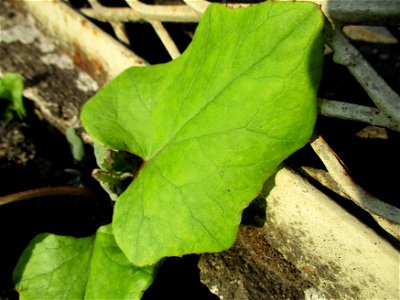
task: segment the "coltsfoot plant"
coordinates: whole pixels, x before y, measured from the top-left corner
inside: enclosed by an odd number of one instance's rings
[[[164,257],[198,253],[223,251],[234,243],[243,210],[258,194],[266,180],[284,159],[305,144],[311,135],[317,115],[316,93],[322,68],[323,46],[322,32],[324,19],[318,7],[309,3],[266,2],[246,8],[230,9],[214,4],[205,13],[197,29],[192,43],[180,57],[169,63],[139,68],[135,67],[126,70],[102,89],[84,105],[81,116],[82,123],[95,142],[117,151],[129,152],[142,158],[143,162],[132,183],[116,200],[112,224],[100,228],[94,237],[77,238],[43,234],[35,238],[23,255],[15,270],[15,279],[21,298],[60,299],[86,298],[91,299],[139,299],[144,291],[152,282],[156,269]]]

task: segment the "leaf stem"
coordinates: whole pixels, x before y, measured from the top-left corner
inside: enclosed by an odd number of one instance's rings
[[[48,196],[63,195],[69,195],[80,196],[94,199],[95,195],[90,189],[83,187],[59,186],[55,187],[49,187],[33,189],[15,193],[0,197],[0,206],[6,204],[29,199]]]

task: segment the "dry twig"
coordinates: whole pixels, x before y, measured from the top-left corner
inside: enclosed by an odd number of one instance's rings
[[[398,239],[400,240],[400,209],[379,200],[368,193],[353,181],[343,164],[337,156],[321,136],[311,142],[311,146],[324,164],[333,180],[340,186],[340,191],[348,196],[346,197],[351,200],[360,207],[369,212],[374,219],[386,230]]]
[[[339,118],[354,121],[359,121],[367,123],[371,125],[385,127],[392,130],[400,132],[400,123],[396,122],[389,116],[382,112],[377,108],[371,107],[355,104],[338,101],[323,99],[319,99],[319,106],[320,114],[326,116]]]
[[[202,18],[189,7],[185,5],[150,5],[142,3],[138,1],[127,1],[127,2],[131,8],[115,8],[105,7],[101,5],[97,5],[96,8],[92,5],[95,0],[91,0],[92,9],[84,8],[80,11],[89,17],[93,17],[101,21],[114,22],[136,22],[145,20],[146,21],[175,22],[198,22]]]
[[[173,40],[161,22],[157,21],[150,21],[150,23],[160,39],[171,57],[173,59],[177,58],[181,54]]]
[[[339,64],[345,65],[351,73],[358,81],[371,98],[371,99],[382,112],[391,117],[393,121],[400,125],[400,98],[386,83],[366,61],[359,52],[348,40],[341,31],[337,29],[333,31],[331,45],[334,51],[334,61]]]

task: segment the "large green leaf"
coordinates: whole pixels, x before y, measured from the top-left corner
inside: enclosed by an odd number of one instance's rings
[[[263,183],[286,157],[305,144],[312,132],[316,116],[316,93],[322,66],[322,37],[323,17],[317,6],[309,3],[290,3],[268,2],[247,8],[231,9],[213,4],[204,15],[191,44],[182,56],[169,63],[141,68],[135,67],[128,69],[106,86],[84,106],[81,117],[85,128],[96,141],[114,149],[128,151],[142,157],[144,162],[137,177],[117,201],[113,222],[113,230],[118,244],[130,260],[137,266],[152,265],[164,256],[177,256],[189,253],[221,251],[231,246],[234,241],[243,210],[262,188]]]
[[[144,291],[153,281],[155,268],[150,266],[143,268],[134,267],[116,244],[111,229],[111,225],[100,227],[95,236],[83,238],[78,238],[48,234],[42,234],[33,239],[23,254],[14,271],[14,278],[21,299],[134,299],[140,299]]]

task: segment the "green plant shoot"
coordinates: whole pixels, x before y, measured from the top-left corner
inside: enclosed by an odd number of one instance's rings
[[[204,15],[191,44],[182,56],[169,63],[142,68],[136,67],[128,69],[106,86],[84,106],[81,116],[84,127],[94,140],[113,149],[130,152],[145,160],[137,177],[117,201],[113,221],[113,230],[117,242],[129,259],[137,266],[152,265],[165,256],[178,256],[188,253],[215,252],[229,248],[235,239],[242,211],[260,191],[264,182],[283,160],[306,143],[312,132],[317,113],[316,96],[322,65],[322,37],[323,17],[317,6],[307,3],[278,3],[269,2],[246,8],[229,9],[219,5],[212,5]]]
[[[24,87],[23,83],[23,79],[21,75],[16,73],[5,73],[3,77],[0,80],[0,102],[6,101],[2,105],[3,108],[1,109],[0,114],[1,118],[7,122],[11,121],[15,113],[20,119],[26,116],[25,108],[23,102],[23,95],[22,97]]]
[[[96,142],[116,151],[126,151],[143,158],[143,163],[135,178],[121,195],[114,193],[114,177],[110,178],[110,192],[117,197],[112,224],[98,230],[96,237],[79,239],[49,235],[40,236],[31,243],[19,262],[14,275],[22,296],[31,299],[39,296],[43,299],[100,298],[138,298],[154,277],[155,265],[165,257],[225,250],[233,244],[241,219],[242,210],[257,196],[266,180],[285,158],[304,145],[311,135],[317,115],[316,95],[322,69],[323,47],[323,16],[317,6],[309,3],[266,2],[248,8],[230,9],[214,4],[205,13],[187,50],[178,58],[168,63],[146,67],[134,67],[125,71],[102,89],[84,105],[81,116],[84,127]],[[107,249],[99,235],[106,234],[114,254],[104,250],[101,255],[95,248]],[[104,151],[101,169],[108,172],[111,164]],[[133,267],[138,277],[119,276]],[[102,282],[110,283],[110,290],[101,290]],[[127,294],[136,286],[137,292],[133,297]],[[76,284],[67,278],[73,274]]]

